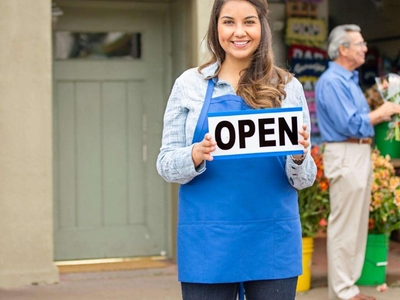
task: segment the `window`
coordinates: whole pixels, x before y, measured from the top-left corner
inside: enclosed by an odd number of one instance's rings
[[[141,33],[112,32],[104,33],[68,32],[70,31],[57,31],[55,34],[55,57],[57,60],[74,59],[141,59]]]

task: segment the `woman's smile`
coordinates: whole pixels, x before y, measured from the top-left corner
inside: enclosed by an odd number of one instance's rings
[[[235,60],[237,61],[250,60],[253,54],[257,49],[260,43],[261,37],[261,24],[255,7],[247,1],[229,1],[224,4],[218,19],[218,36],[219,42],[226,55],[226,60]]]
[[[250,41],[233,41],[233,43],[232,41],[233,45],[239,48],[243,48],[244,47],[250,43]]]

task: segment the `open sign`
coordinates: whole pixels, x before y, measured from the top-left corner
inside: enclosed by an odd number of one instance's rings
[[[255,156],[264,155],[294,155],[303,153],[303,146],[298,143],[298,131],[301,127],[303,123],[302,107],[294,107],[292,108],[281,108],[253,110],[222,112],[208,113],[208,118],[209,132],[217,144],[217,149],[211,154],[216,158],[231,158],[232,156],[251,155]]]

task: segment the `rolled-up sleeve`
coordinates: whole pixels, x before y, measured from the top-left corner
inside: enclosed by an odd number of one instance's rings
[[[305,159],[301,165],[295,164],[290,157],[287,157],[286,166],[286,173],[290,184],[295,188],[299,190],[312,186],[315,180],[317,169],[314,161],[309,150]]]
[[[287,177],[289,182],[292,186],[298,190],[306,188],[314,184],[317,170],[315,162],[311,155],[311,136],[310,139],[310,144],[305,159],[301,165],[299,165],[293,162],[291,156],[286,156],[286,163],[285,168]],[[304,95],[304,91],[302,85],[298,80],[294,78],[287,86],[286,90],[287,94],[287,99],[284,100],[284,106],[293,106],[302,107],[303,115],[303,122],[307,127],[307,131],[310,132],[310,117],[307,102]]]
[[[186,126],[189,126],[187,122],[189,109],[183,104],[187,98],[184,92],[182,79],[178,78],[175,83],[171,92],[164,115],[164,120],[162,141],[162,145],[158,156],[156,165],[158,173],[168,182],[173,182],[181,184],[185,184],[205,170],[205,163],[202,163],[199,167],[195,168],[192,158],[192,152],[193,144],[187,143],[186,130]]]
[[[370,122],[369,111],[361,112],[360,108],[354,100],[351,89],[345,86],[343,82],[338,80],[336,81],[325,82],[325,85],[323,89],[323,97],[324,101],[319,105],[323,105],[324,111],[325,112],[324,119],[329,121],[326,126],[330,126],[335,129],[336,132],[340,132],[345,137],[365,137],[374,135]]]

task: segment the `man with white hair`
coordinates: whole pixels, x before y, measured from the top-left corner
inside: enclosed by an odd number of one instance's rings
[[[400,113],[400,106],[390,102],[386,102],[374,111],[370,111],[368,104],[359,85],[359,77],[356,69],[364,64],[367,45],[364,40],[359,26],[352,24],[336,26],[329,35],[328,44],[329,66],[316,83],[317,118],[322,140],[325,144],[324,157],[324,172],[330,183],[330,213],[328,221],[327,240],[328,272],[329,299],[358,300],[372,300],[376,298],[362,294],[355,283],[360,277],[364,261],[368,229],[369,207],[371,191],[372,172],[371,155],[371,145],[374,134],[373,126],[381,122],[390,120],[391,116],[396,113]]]

